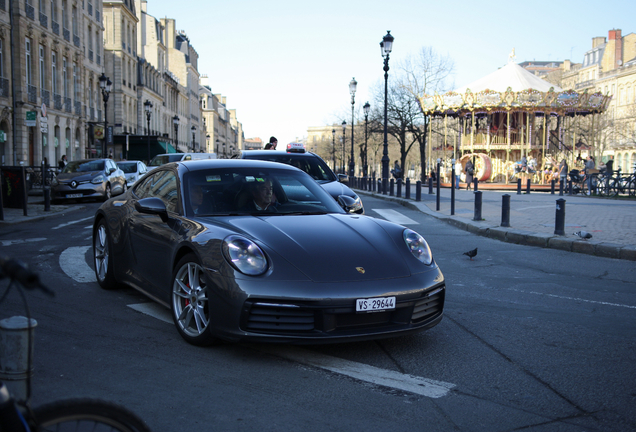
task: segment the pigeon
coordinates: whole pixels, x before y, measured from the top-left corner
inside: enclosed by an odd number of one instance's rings
[[[464,253],[462,254],[467,256],[471,259],[470,260],[477,255],[478,248],[475,248],[475,249]]]
[[[572,233],[582,238],[583,239],[590,239],[592,238],[592,234],[588,232],[584,231],[579,231]]]

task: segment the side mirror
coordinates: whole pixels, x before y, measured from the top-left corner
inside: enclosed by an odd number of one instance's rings
[[[348,181],[349,179],[347,174],[338,174],[338,181],[342,183],[348,183]]]
[[[340,206],[348,213],[352,212],[358,209],[356,207],[356,203],[355,199],[347,195],[339,195],[337,201]]]
[[[108,169],[108,174],[111,174],[117,170],[118,169],[114,168],[110,167],[112,168]]]
[[[160,216],[165,223],[168,219],[167,211],[164,203],[161,199],[154,197],[149,198],[145,198],[140,200],[135,203],[135,208],[138,212],[146,214],[156,215]]]

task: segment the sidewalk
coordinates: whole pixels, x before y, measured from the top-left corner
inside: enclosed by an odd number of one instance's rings
[[[428,187],[422,189],[421,201],[415,201],[416,188],[412,184],[410,199],[405,199],[405,190],[402,191],[402,198],[355,189],[358,194],[394,201],[427,214],[470,232],[502,241],[621,259],[636,261],[636,199],[613,199],[582,196],[573,196],[534,192],[530,194],[487,190],[482,191],[482,221],[474,221],[475,209],[475,195],[474,191],[455,190],[455,212],[451,217],[451,188],[440,189],[440,210],[436,211],[437,206],[435,188],[432,195],[428,193]],[[561,198],[565,200],[565,236],[555,235],[556,201]],[[505,193],[510,195],[510,228],[500,227],[502,217],[502,197]],[[594,236],[589,240],[583,240],[572,233],[582,230],[590,233]]]
[[[4,220],[0,220],[0,226],[4,226],[27,222],[40,220],[46,217],[79,210],[84,208],[83,204],[61,205],[50,205],[50,211],[44,211],[44,197],[41,195],[28,195],[27,212],[27,216],[24,216],[24,211],[22,208],[18,209],[10,208],[3,208]]]

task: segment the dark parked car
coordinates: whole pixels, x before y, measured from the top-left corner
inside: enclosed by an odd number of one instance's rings
[[[109,159],[83,159],[85,160],[70,161],[52,182],[52,192],[51,199],[56,200],[90,198],[101,198],[105,200],[110,198],[114,195],[123,194],[127,189],[126,180],[123,171],[119,169],[113,160]]]
[[[145,174],[148,170],[147,166],[141,161],[136,161],[123,161],[117,162],[117,166],[122,170],[125,175],[126,181],[127,186],[130,187],[140,178]]]
[[[99,285],[108,290],[124,284],[131,286],[170,309],[177,330],[187,342],[197,345],[210,344],[218,340],[308,343],[353,341],[389,337],[421,331],[434,326],[442,319],[445,294],[445,280],[424,238],[412,230],[390,222],[362,215],[348,214],[306,173],[283,164],[237,159],[169,163],[150,172],[123,196],[104,203],[96,212],[93,229],[93,248],[95,271]]]
[[[348,176],[336,176],[320,156],[314,153],[308,152],[301,146],[294,146],[288,145],[289,150],[253,150],[243,151],[241,155],[243,159],[263,160],[288,164],[296,167],[306,172],[328,192],[337,201],[339,196],[344,195],[351,197],[354,201],[351,205],[349,212],[360,214],[364,214],[364,209],[362,201],[358,195],[346,185],[342,183]]]

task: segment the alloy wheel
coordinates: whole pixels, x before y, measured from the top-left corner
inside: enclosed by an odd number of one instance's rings
[[[173,281],[173,312],[175,321],[182,332],[186,335],[193,338],[201,336],[206,332],[209,322],[209,313],[207,293],[207,287],[203,279],[203,269],[199,264],[190,261],[182,265],[179,269]]]

